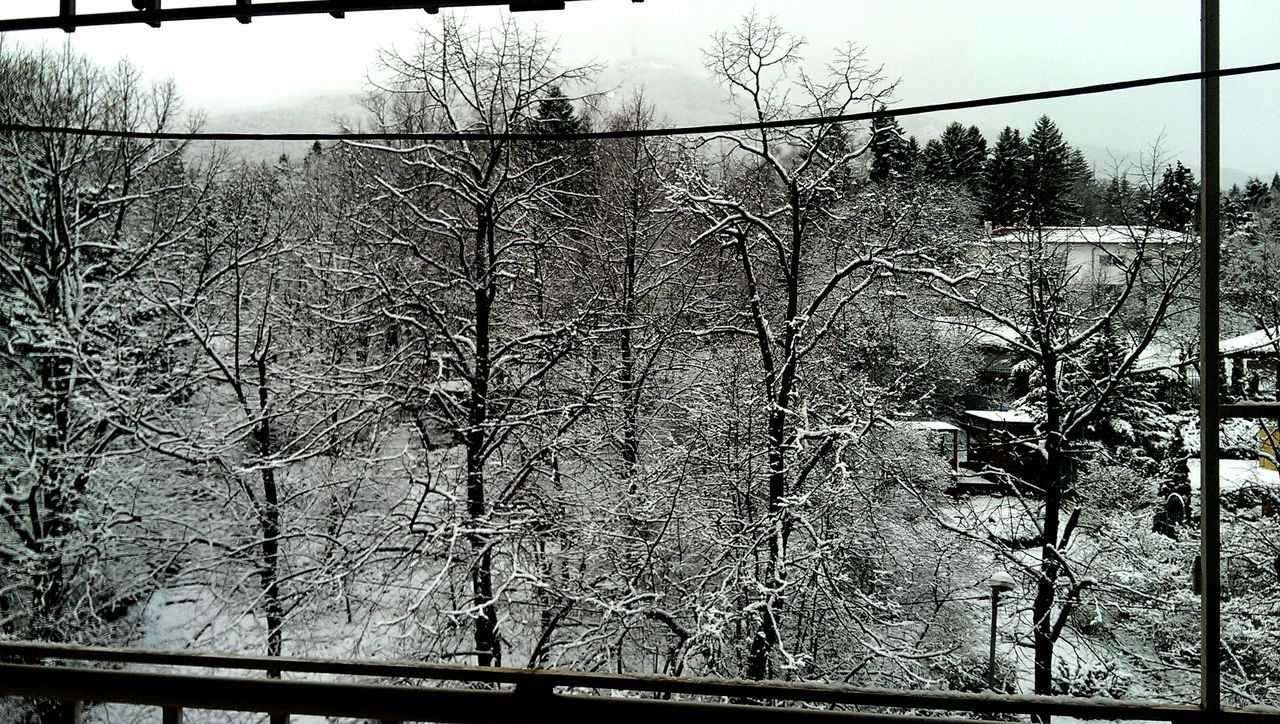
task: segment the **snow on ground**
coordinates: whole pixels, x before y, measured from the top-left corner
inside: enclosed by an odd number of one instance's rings
[[[1240,460],[1222,459],[1220,463],[1219,485],[1221,493],[1235,493],[1247,488],[1280,491],[1280,473],[1261,467],[1257,460]],[[1189,459],[1188,464],[1188,475],[1192,490],[1198,492],[1200,485],[1200,459]]]

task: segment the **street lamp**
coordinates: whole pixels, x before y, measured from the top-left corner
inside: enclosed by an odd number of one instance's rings
[[[995,691],[995,663],[997,620],[997,612],[1000,593],[1011,591],[1014,587],[1014,581],[1008,573],[1002,571],[996,571],[984,584],[991,589],[991,616],[990,639],[990,650],[988,672],[988,685],[991,690]]]

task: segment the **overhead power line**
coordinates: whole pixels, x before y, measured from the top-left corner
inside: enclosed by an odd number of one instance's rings
[[[817,116],[758,122],[746,122],[660,128],[599,131],[539,133],[531,132],[295,132],[273,133],[199,132],[159,132],[76,127],[0,122],[0,132],[32,132],[133,139],[204,141],[391,141],[570,141],[713,134],[772,128],[794,128],[950,111],[1113,92],[1137,88],[1259,73],[1280,70],[1280,61],[1208,71],[1199,71],[1047,90],[848,114]]]

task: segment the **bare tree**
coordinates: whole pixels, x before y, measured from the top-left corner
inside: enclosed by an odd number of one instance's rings
[[[373,202],[363,224],[384,255],[361,269],[371,298],[376,295],[381,317],[398,328],[390,363],[381,370],[393,380],[424,437],[443,436],[445,445],[460,441],[463,460],[440,459],[442,471],[424,470],[417,478],[438,504],[453,498],[452,472],[460,474],[462,518],[442,526],[422,524],[446,543],[458,534],[469,546],[470,603],[457,613],[473,619],[472,653],[480,665],[501,665],[503,658],[498,602],[503,590],[515,593],[510,581],[502,582],[503,545],[519,525],[502,523],[502,516],[517,509],[537,480],[559,480],[559,441],[595,403],[597,382],[580,377],[581,366],[570,363],[586,332],[583,311],[555,315],[536,303],[538,274],[529,275],[536,254],[568,242],[569,231],[538,222],[559,208],[560,196],[579,172],[556,155],[539,158],[506,141],[461,141],[441,143],[355,146]],[[527,130],[537,123],[539,105],[557,89],[571,89],[585,76],[586,69],[557,69],[553,47],[545,37],[507,22],[488,32],[474,31],[448,18],[437,30],[422,30],[416,50],[407,55],[384,51],[369,106],[381,128],[471,133]],[[421,515],[440,514],[427,506]],[[521,573],[508,566],[508,577]]]
[[[67,134],[11,132],[0,134],[0,293],[0,385],[5,395],[1,421],[0,565],[7,571],[0,594],[0,627],[23,637],[57,640],[100,635],[99,624],[118,617],[156,583],[155,571],[135,572],[112,581],[91,581],[95,571],[112,571],[111,557],[128,530],[152,512],[137,507],[145,496],[107,497],[116,474],[142,476],[148,461],[120,456],[133,445],[132,432],[185,393],[170,380],[179,345],[175,326],[145,300],[144,285],[153,270],[165,265],[175,245],[191,233],[193,214],[202,206],[204,181],[183,164],[183,145],[167,141],[138,141]],[[25,50],[0,44],[0,107],[7,120],[38,125],[94,127],[126,131],[165,131],[174,126],[180,105],[172,84],[144,87],[138,70],[124,63],[107,72],[69,51]]]
[[[859,137],[855,127],[827,123],[809,128],[759,129],[709,138],[703,149],[722,148],[720,177],[692,169],[684,175],[685,201],[707,220],[699,241],[724,245],[737,267],[738,312],[718,331],[749,339],[758,357],[755,381],[765,414],[760,442],[765,453],[765,509],[755,514],[748,536],[764,547],[754,577],[758,598],[745,608],[756,613],[755,631],[750,633],[744,673],[754,679],[770,675],[770,657],[781,644],[780,616],[785,607],[790,561],[787,547],[797,521],[791,505],[842,437],[875,420],[847,406],[842,414],[823,421],[806,419],[806,368],[853,302],[921,250],[920,241],[901,234],[861,237],[849,234],[845,214],[860,159],[869,152],[869,139]],[[821,79],[802,70],[799,41],[770,21],[752,14],[731,32],[716,37],[705,64],[730,90],[744,120],[765,123],[787,117],[843,114],[856,107],[883,104],[893,89],[853,46],[840,51]]]
[[[1106,407],[1120,398],[1137,373],[1139,360],[1178,314],[1187,311],[1178,304],[1196,270],[1196,245],[1187,237],[1144,225],[1106,230],[1108,244],[1089,236],[1093,229],[1029,229],[975,244],[956,272],[926,269],[934,290],[968,317],[973,326],[1000,331],[1021,358],[1028,382],[1018,406],[1034,415],[1036,431],[1026,439],[1014,440],[1011,455],[1024,457],[1029,463],[1017,484],[1031,496],[1023,504],[1035,527],[1028,535],[1010,538],[978,528],[961,534],[982,539],[1034,581],[1035,595],[1032,607],[1035,693],[1052,694],[1054,649],[1075,606],[1095,582],[1069,552],[1081,510],[1071,507],[1078,469],[1087,463],[1086,430]],[[1101,364],[1093,356],[1114,338],[1117,350]],[[1098,257],[1105,259],[1104,274],[1092,275]]]

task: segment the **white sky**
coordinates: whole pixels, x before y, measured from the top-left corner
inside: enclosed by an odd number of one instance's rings
[[[866,48],[870,60],[884,65],[887,76],[901,78],[897,96],[902,106],[1195,70],[1198,66],[1199,0],[645,0],[582,0],[568,3],[566,11],[521,14],[521,18],[561,37],[563,60],[615,63],[633,56],[660,58],[703,77],[699,52],[712,32],[728,28],[753,5],[808,41],[806,58],[821,62],[830,48],[850,40]],[[154,76],[173,76],[190,105],[214,111],[240,110],[317,92],[359,91],[377,48],[410,42],[418,25],[439,21],[420,11],[352,12],[341,22],[325,15],[258,19],[246,27],[231,20],[168,23],[158,31],[144,25],[80,29],[69,37],[76,49],[106,63],[127,55]],[[910,130],[928,136],[952,120],[978,124],[990,138],[1006,123],[1027,131],[1042,112],[1054,117],[1069,140],[1097,156],[1101,146],[1137,153],[1163,133],[1166,150],[1189,163],[1198,156],[1198,89],[1194,83],[1106,95],[993,108],[905,122]],[[1223,165],[1269,178],[1280,166],[1280,72],[1223,80]],[[1223,0],[1223,67],[1280,60],[1280,3],[1275,0]],[[1,16],[56,14],[57,0],[8,0],[0,5]],[[78,0],[81,12],[130,9],[129,0]],[[15,33],[23,42],[64,42],[65,33],[52,31]],[[481,22],[504,11],[471,9],[467,16]],[[205,3],[216,0],[165,0],[166,7]],[[729,112],[720,98],[707,98],[708,106]]]

